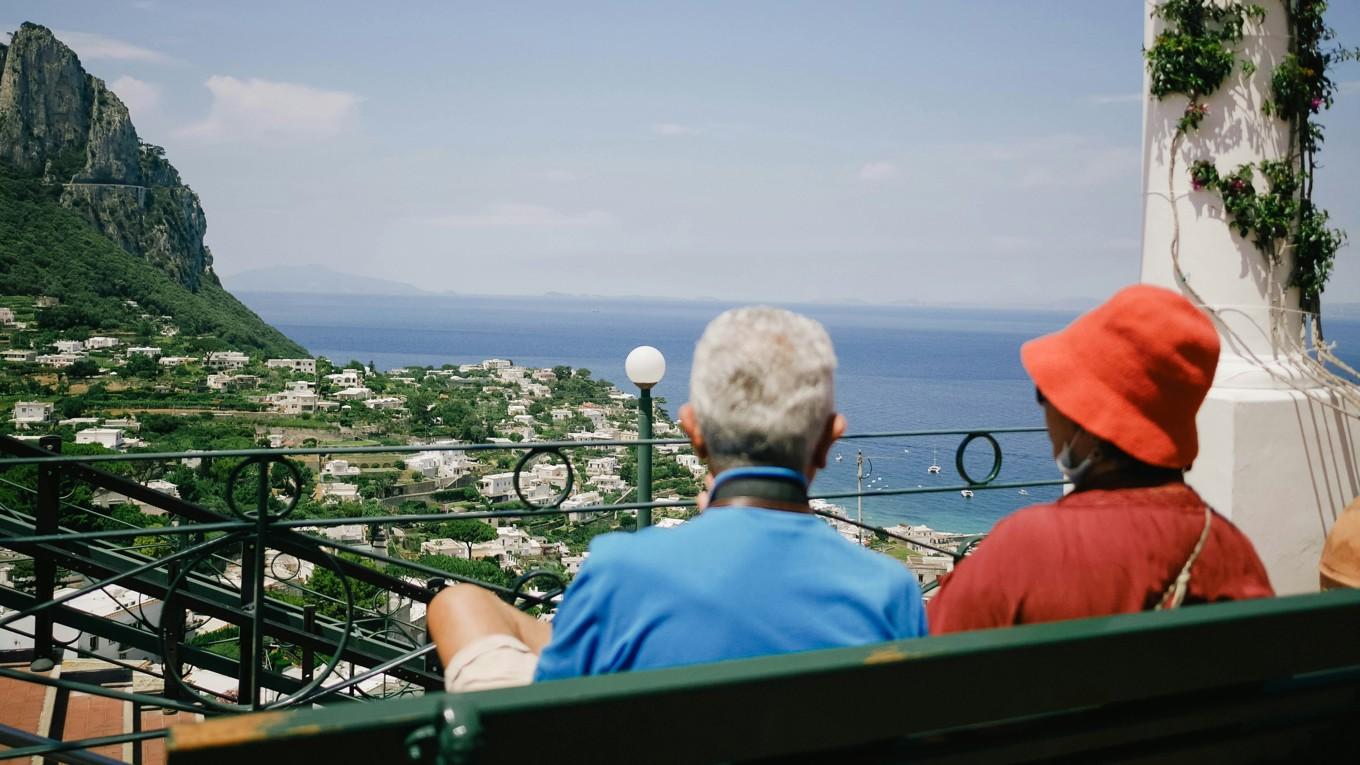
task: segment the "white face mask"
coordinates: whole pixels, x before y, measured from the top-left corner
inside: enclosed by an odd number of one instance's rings
[[[1071,463],[1072,457],[1071,453],[1073,445],[1082,432],[1079,430],[1061,449],[1055,460],[1056,466],[1066,479],[1075,485],[1079,485],[1095,464],[1095,450],[1088,454],[1080,463],[1075,465]]]

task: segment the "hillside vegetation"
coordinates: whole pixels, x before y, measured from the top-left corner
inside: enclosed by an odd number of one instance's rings
[[[100,234],[80,216],[59,204],[57,190],[36,180],[0,166],[0,291],[9,295],[46,295],[59,298],[62,306],[44,311],[40,322],[54,329],[77,327],[133,330],[125,301],[134,300],[147,314],[171,316],[183,333],[216,337],[229,347],[245,351],[254,350],[272,356],[306,356],[306,351],[270,326],[223,289],[216,277],[209,272],[193,292],[152,264],[131,254]]]

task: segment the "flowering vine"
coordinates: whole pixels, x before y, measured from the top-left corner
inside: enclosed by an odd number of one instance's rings
[[[1356,58],[1359,52],[1329,45],[1336,35],[1325,23],[1326,0],[1281,0],[1289,23],[1290,49],[1271,74],[1271,98],[1262,107],[1265,113],[1290,124],[1290,151],[1285,159],[1244,164],[1229,173],[1221,173],[1210,158],[1198,159],[1188,169],[1193,189],[1219,192],[1231,225],[1241,237],[1249,237],[1273,265],[1287,248],[1295,257],[1288,284],[1301,290],[1301,308],[1315,314],[1337,252],[1347,239],[1343,230],[1328,228],[1328,213],[1312,204],[1316,154],[1323,139],[1323,127],[1312,118],[1333,105],[1337,87],[1326,72],[1339,61]],[[1151,94],[1161,99],[1176,92],[1189,98],[1172,143],[1172,174],[1179,143],[1186,133],[1198,129],[1208,111],[1201,100],[1219,88],[1239,61],[1231,46],[1241,40],[1246,19],[1264,19],[1263,7],[1238,3],[1217,4],[1209,0],[1166,0],[1152,11],[1167,24],[1147,52]],[[1253,75],[1256,66],[1245,58],[1239,62],[1244,74]],[[1178,258],[1178,248],[1173,244],[1173,258]]]

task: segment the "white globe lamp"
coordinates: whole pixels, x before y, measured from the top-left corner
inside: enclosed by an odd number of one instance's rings
[[[666,369],[666,363],[663,354],[655,347],[644,345],[633,349],[626,358],[625,363],[626,374],[631,381],[642,390],[649,390],[662,380]]]

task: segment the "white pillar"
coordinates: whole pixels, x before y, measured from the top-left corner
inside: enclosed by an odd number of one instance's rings
[[[1298,290],[1283,290],[1291,265],[1287,256],[1273,268],[1252,241],[1242,239],[1230,228],[1217,191],[1193,191],[1188,169],[1195,160],[1210,159],[1224,175],[1242,164],[1288,156],[1288,124],[1262,113],[1261,105],[1270,98],[1270,77],[1289,45],[1281,0],[1257,0],[1267,11],[1263,22],[1249,21],[1237,49],[1258,67],[1249,77],[1238,66],[1220,88],[1202,101],[1209,109],[1202,125],[1177,142],[1173,168],[1172,146],[1178,122],[1188,102],[1185,96],[1147,97],[1144,104],[1142,281],[1177,289],[1211,309],[1224,345],[1213,388],[1199,414],[1200,455],[1187,480],[1216,509],[1233,520],[1253,540],[1280,594],[1317,590],[1317,563],[1324,537],[1342,508],[1360,492],[1360,467],[1357,463],[1360,423],[1319,402],[1336,400],[1325,390],[1304,381],[1297,360],[1301,327]],[[1146,0],[1144,47],[1151,47],[1164,22],[1150,15],[1157,2]],[[1178,232],[1182,280],[1174,272],[1171,245]]]

